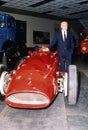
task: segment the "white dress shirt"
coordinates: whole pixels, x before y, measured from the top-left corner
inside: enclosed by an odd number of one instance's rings
[[[65,41],[67,37],[67,31],[62,30],[62,33],[63,41]]]

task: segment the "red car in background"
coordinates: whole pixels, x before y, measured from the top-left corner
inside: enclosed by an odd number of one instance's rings
[[[6,104],[12,107],[19,108],[44,108],[49,106],[53,101],[58,94],[59,97],[59,93],[63,93],[66,98],[67,96],[67,101],[68,103],[73,105],[76,104],[78,96],[78,84],[77,67],[74,65],[70,65],[68,69],[68,72],[61,72],[60,69],[59,65],[60,63],[58,57],[58,52],[51,52],[46,48],[48,47],[42,47],[38,50],[33,52],[29,52],[29,55],[25,58],[24,58],[15,71],[11,72],[8,72],[5,67],[5,66],[1,64],[0,67],[1,72],[0,83],[0,90],[1,94],[5,96],[5,100]]]
[[[81,41],[80,46],[80,53],[85,54],[87,54],[88,52],[88,36],[87,36]]]
[[[88,54],[88,30],[83,30],[81,34],[82,40],[81,38],[80,47],[80,53],[83,55]]]

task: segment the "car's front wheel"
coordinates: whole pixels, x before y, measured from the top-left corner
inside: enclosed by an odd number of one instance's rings
[[[7,71],[7,67],[5,65],[1,64],[0,65],[0,94],[4,96],[7,90],[7,87],[9,82],[11,78],[11,74]]]

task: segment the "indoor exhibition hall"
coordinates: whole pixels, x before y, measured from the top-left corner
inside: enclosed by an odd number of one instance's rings
[[[0,130],[63,130],[88,130],[88,0],[0,0]]]

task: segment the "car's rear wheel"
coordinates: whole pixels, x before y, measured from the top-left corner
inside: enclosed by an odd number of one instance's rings
[[[70,65],[68,69],[68,88],[67,92],[68,90],[67,98],[68,104],[75,105],[77,103],[78,93],[78,80],[77,69],[76,65]]]

